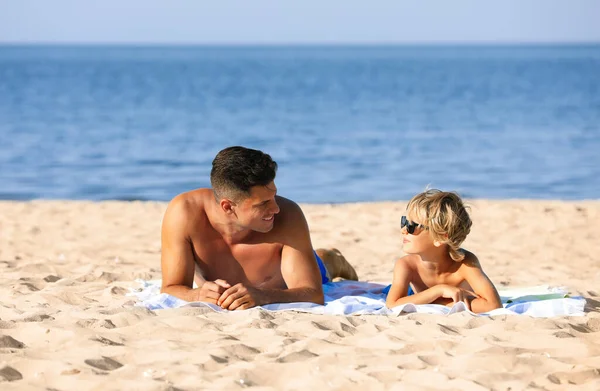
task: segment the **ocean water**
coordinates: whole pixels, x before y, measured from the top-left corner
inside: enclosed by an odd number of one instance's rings
[[[402,47],[118,47],[0,46],[0,199],[168,200],[180,192],[208,185],[212,158],[220,149],[234,144],[265,150],[280,164],[276,181],[280,194],[301,202],[317,203],[392,200],[406,200],[427,186],[457,191],[468,198],[600,199],[600,46]]]

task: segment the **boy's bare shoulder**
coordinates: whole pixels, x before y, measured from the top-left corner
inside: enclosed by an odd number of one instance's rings
[[[461,269],[465,268],[466,269],[472,268],[481,269],[481,265],[476,255],[468,250],[462,249],[465,255],[465,257],[462,262]]]
[[[397,265],[401,265],[405,267],[407,267],[411,269],[416,269],[417,267],[418,262],[420,258],[418,255],[414,254],[408,254],[399,258],[396,263]]]

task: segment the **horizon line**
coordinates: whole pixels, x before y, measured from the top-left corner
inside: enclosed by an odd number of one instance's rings
[[[600,45],[600,40],[560,41],[535,41],[428,41],[394,42],[383,41],[379,42],[268,42],[144,42],[128,41],[124,42],[98,41],[83,42],[69,41],[0,41],[0,46],[76,46],[147,47],[380,47],[384,46],[393,47],[404,47],[427,46],[433,47],[472,46],[590,46]]]

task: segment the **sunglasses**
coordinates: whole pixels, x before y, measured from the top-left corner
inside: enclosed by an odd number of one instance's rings
[[[414,234],[416,228],[419,227],[426,229],[427,227],[417,223],[408,220],[406,216],[402,216],[401,219],[401,228],[407,227],[406,228],[408,233],[410,234]]]

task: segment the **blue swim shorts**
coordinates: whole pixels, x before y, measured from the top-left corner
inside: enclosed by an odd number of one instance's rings
[[[390,290],[392,285],[390,284],[383,289],[382,293],[387,297],[388,294]],[[409,284],[408,293],[407,291],[407,296],[413,295],[414,293],[411,286]]]
[[[319,269],[321,274],[322,280],[322,284],[325,284],[329,282],[329,280],[327,276],[327,271],[325,266],[323,262],[317,254],[318,253],[314,252]]]

